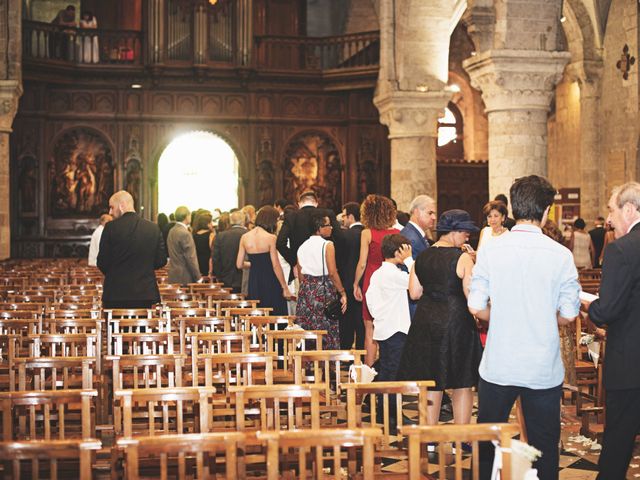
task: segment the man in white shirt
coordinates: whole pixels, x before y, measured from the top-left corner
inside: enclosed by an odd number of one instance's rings
[[[97,259],[99,251],[100,241],[104,227],[107,223],[113,220],[112,216],[108,214],[104,214],[100,216],[100,217],[98,226],[91,236],[90,247],[89,245],[88,264],[90,266],[97,266]]]
[[[572,322],[579,313],[579,287],[577,271],[570,251],[542,233],[556,191],[546,179],[535,175],[516,179],[510,190],[513,214],[517,222],[509,235],[502,235],[479,250],[473,273],[468,301],[469,311],[478,318],[490,322],[487,341],[479,369],[480,379],[478,389],[478,423],[496,423],[508,421],[513,404],[518,396],[522,398],[523,414],[530,444],[543,452],[534,465],[541,480],[558,479],[560,424],[560,402],[564,371],[560,353],[558,326]],[[493,455],[491,443],[485,442],[480,446],[480,479],[490,478]]]

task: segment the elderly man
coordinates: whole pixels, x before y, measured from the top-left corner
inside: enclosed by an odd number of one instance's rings
[[[155,224],[141,218],[135,213],[133,196],[125,190],[115,193],[109,200],[110,213],[114,220],[106,224],[102,233],[97,261],[97,266],[105,275],[103,290],[103,308],[148,308],[160,301],[160,297],[154,270],[163,267],[166,263],[164,243],[159,227]]]
[[[231,226],[229,229],[219,233],[215,238],[212,251],[212,272],[218,280],[224,284],[224,287],[231,288],[233,292],[238,293],[241,291],[243,271],[236,267],[236,262],[241,236],[248,232],[244,224],[245,222],[245,213],[241,210],[236,210],[230,214],[230,220]]]
[[[613,228],[616,239],[605,247],[599,299],[594,300],[589,306],[589,317],[596,325],[607,326],[607,341],[606,360],[604,364],[604,378],[606,413],[603,447],[599,461],[599,479],[606,480],[624,479],[631,460],[636,436],[640,431],[640,348],[640,261],[640,183],[630,182],[614,189],[608,204],[609,211],[608,222]]]
[[[516,397],[521,396],[525,422],[530,444],[542,451],[542,456],[534,465],[543,480],[558,479],[560,427],[560,404],[564,370],[561,358],[558,325],[564,325],[574,320],[579,312],[579,288],[577,271],[570,251],[542,233],[541,227],[545,224],[556,191],[546,179],[535,175],[516,179],[510,190],[512,208],[516,223],[509,235],[500,236],[479,250],[468,297],[468,306],[471,313],[480,319],[491,321],[486,346],[479,369],[478,404],[478,423],[507,422]],[[482,480],[490,477],[494,448],[487,442],[480,447],[480,471]]]
[[[89,249],[88,260],[88,266],[97,266],[97,259],[102,233],[104,229],[104,225],[109,222],[113,220],[112,216],[108,214],[102,214],[99,219],[99,225],[94,231],[91,237]]]
[[[167,248],[169,256],[168,279],[170,283],[185,285],[197,282],[201,280],[201,274],[199,268],[196,251],[195,242],[189,228],[191,217],[190,212],[186,206],[181,206],[176,209],[175,213],[176,225],[169,232],[167,240]]]

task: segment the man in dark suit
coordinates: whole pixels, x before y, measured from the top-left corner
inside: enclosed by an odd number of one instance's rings
[[[181,206],[177,208],[175,213],[176,223],[175,227],[170,230],[167,240],[167,248],[169,255],[168,280],[172,283],[184,285],[197,282],[201,280],[201,275],[198,264],[196,251],[195,242],[189,228],[191,215],[187,207]]]
[[[109,200],[110,213],[115,219],[106,224],[101,237],[97,265],[105,276],[102,296],[103,308],[148,308],[160,301],[160,297],[154,270],[162,267],[167,263],[162,233],[157,225],[141,218],[135,213],[133,197],[126,191],[118,191]]]
[[[593,243],[594,249],[594,268],[600,268],[600,258],[602,250],[604,246],[604,242],[605,236],[606,231],[604,227],[604,217],[598,216],[595,222],[595,228],[588,232],[590,236]]]
[[[339,274],[347,296],[347,308],[340,322],[340,339],[341,349],[351,349],[355,340],[355,349],[364,350],[364,327],[362,315],[362,303],[357,301],[353,295],[353,286],[356,267],[359,258],[361,233],[364,227],[360,222],[360,205],[354,201],[344,204],[342,212],[343,238],[343,248],[339,251],[339,255],[336,259]]]
[[[604,366],[604,378],[606,413],[603,446],[599,462],[599,480],[624,480],[632,455],[636,436],[640,431],[640,328],[640,183],[629,182],[614,189],[608,204],[609,212],[608,223],[613,227],[616,239],[605,247],[599,299],[593,300],[588,309],[590,319],[598,326],[607,326],[607,345]]]
[[[281,229],[277,236],[276,247],[279,252],[291,266],[291,272],[289,278],[289,282],[293,279],[295,267],[297,263],[297,252],[299,247],[314,233],[311,219],[314,214],[321,213],[329,217],[333,228],[333,239],[336,244],[336,255],[338,255],[338,251],[342,246],[342,239],[340,226],[337,221],[335,213],[328,209],[318,208],[318,200],[314,191],[307,191],[301,194],[298,204],[299,210],[290,214],[285,216]]]
[[[414,260],[425,250],[429,247],[426,237],[427,231],[434,228],[436,217],[436,212],[435,201],[430,197],[426,195],[419,195],[412,200],[409,209],[410,219],[406,226],[399,232],[411,242],[412,254]],[[410,314],[412,319],[415,312],[417,303],[416,301],[410,301]]]
[[[231,228],[220,233],[215,238],[212,251],[212,263],[213,273],[219,281],[223,282],[224,286],[232,289],[232,292],[237,293],[241,291],[243,271],[236,268],[236,260],[242,235],[248,232],[244,225],[245,219],[244,211],[238,210],[230,213],[230,218]]]

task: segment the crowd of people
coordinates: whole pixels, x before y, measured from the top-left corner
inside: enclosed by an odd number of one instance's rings
[[[110,199],[110,214],[116,219],[102,226],[96,265],[105,273],[104,306],[145,307],[159,300],[152,270],[168,263],[169,283],[188,284],[212,276],[235,292],[243,292],[277,314],[296,314],[296,322],[305,329],[324,329],[323,349],[365,348],[365,362],[379,371],[378,380],[435,380],[435,387],[429,391],[428,423],[437,424],[445,390],[451,392],[454,423],[470,423],[475,389],[478,393],[478,422],[507,422],[516,399],[520,396],[529,442],[543,453],[535,465],[541,479],[558,478],[561,390],[565,373],[560,350],[559,327],[571,324],[580,311],[578,269],[587,255],[593,262],[604,249],[601,297],[591,303],[581,300],[595,324],[609,326],[605,385],[607,389],[607,420],[601,464],[602,478],[624,478],[640,423],[636,403],[640,398],[640,376],[631,374],[640,350],[621,348],[632,339],[640,339],[637,318],[640,301],[640,284],[637,249],[640,238],[640,184],[631,182],[615,190],[609,205],[608,227],[615,231],[615,240],[607,240],[603,218],[599,218],[595,229],[586,234],[584,221],[577,219],[568,240],[548,218],[556,191],[545,178],[533,175],[516,180],[509,191],[514,219],[510,218],[505,195],[485,204],[486,227],[480,229],[463,209],[446,210],[437,218],[434,200],[426,194],[415,197],[405,214],[398,212],[394,201],[381,195],[369,194],[361,204],[346,203],[339,215],[320,206],[313,190],[302,194],[296,207],[281,201],[255,209],[252,205],[217,214],[216,228],[211,211],[179,207],[169,218],[160,214],[157,226],[134,215],[132,197],[123,190]],[[493,458],[491,444],[480,447],[482,478],[488,478]],[[125,266],[141,248],[146,267]],[[477,252],[469,244],[470,234],[481,231]],[[594,237],[601,237],[603,246],[597,245]]]

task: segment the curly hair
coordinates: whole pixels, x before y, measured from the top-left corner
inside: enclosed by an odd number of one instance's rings
[[[380,230],[385,230],[391,228],[394,224],[396,220],[396,208],[390,198],[379,195],[371,194],[366,197],[361,206],[361,221],[366,228]]]

